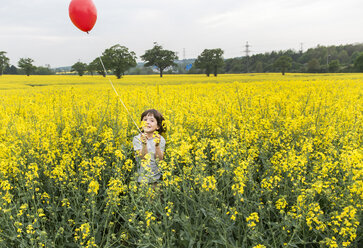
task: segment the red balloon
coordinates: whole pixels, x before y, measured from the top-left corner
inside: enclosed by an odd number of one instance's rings
[[[83,31],[88,33],[94,26],[96,22],[97,18],[97,11],[95,6],[92,0],[73,0],[70,2],[69,9],[69,15],[71,20],[76,27]]]

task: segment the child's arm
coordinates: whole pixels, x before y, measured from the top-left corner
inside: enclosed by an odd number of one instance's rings
[[[140,158],[144,159],[146,154],[148,153],[147,144],[147,140],[146,136],[142,134],[141,136],[142,148],[143,149],[139,150],[139,154]]]
[[[163,160],[163,151],[160,147],[161,137],[158,133],[155,140],[154,139],[155,145],[155,158],[159,160],[159,161]]]
[[[135,136],[133,140],[134,149],[135,151],[135,156],[140,157],[138,158],[144,159],[145,155],[148,153],[147,146],[147,141],[146,137],[142,134],[141,133],[140,137]]]
[[[163,153],[160,148],[160,143],[156,143],[155,146],[155,156],[159,161],[163,160]]]

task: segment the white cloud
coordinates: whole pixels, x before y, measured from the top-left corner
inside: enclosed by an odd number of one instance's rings
[[[206,48],[221,47],[225,52],[225,57],[243,56],[244,45],[247,40],[251,45],[251,50],[256,53],[291,48],[299,49],[301,41],[306,48],[318,45],[337,45],[363,41],[363,33],[359,31],[363,25],[363,19],[360,13],[363,8],[363,0],[348,0],[344,1],[332,0],[228,0],[221,1],[209,0],[94,0],[98,13],[98,19],[94,28],[88,35],[78,30],[69,20],[68,11],[69,1],[61,0],[11,0],[0,0],[0,51],[5,50],[12,63],[16,64],[18,59],[25,56],[33,58],[37,65],[51,64],[51,66],[59,66],[70,65],[79,60],[89,62],[101,54],[104,49],[116,44],[125,45],[140,57],[156,40],[166,48],[179,52],[180,58],[185,47],[187,57],[195,57]]]

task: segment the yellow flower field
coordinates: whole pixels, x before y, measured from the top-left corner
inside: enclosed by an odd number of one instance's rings
[[[357,247],[362,244],[363,156],[362,150],[363,92],[363,74],[291,74],[283,76],[279,74],[239,74],[210,77],[203,75],[125,76],[118,81],[115,77],[87,76],[0,76],[0,247]],[[140,124],[141,113],[148,108],[155,108],[163,114],[166,120],[166,150],[164,161],[159,164],[163,171],[163,179],[156,188],[138,184],[132,138],[139,132],[110,85],[110,78],[133,118]]]

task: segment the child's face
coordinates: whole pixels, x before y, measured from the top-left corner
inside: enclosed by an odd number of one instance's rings
[[[157,123],[157,121],[153,115],[154,114],[149,114],[145,116],[144,116],[142,120],[144,123],[143,129],[145,133],[152,133],[157,130],[159,129],[159,127]]]

